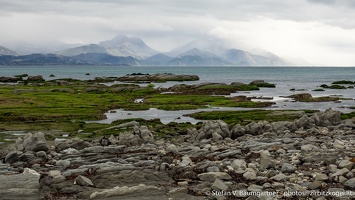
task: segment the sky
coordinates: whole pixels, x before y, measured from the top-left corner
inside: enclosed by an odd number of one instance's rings
[[[34,43],[47,43],[54,40],[67,43],[79,43],[83,44],[96,43],[110,39],[119,34],[140,37],[150,46],[159,51],[169,51],[174,48],[185,44],[195,39],[206,39],[215,38],[225,41],[229,47],[250,51],[254,49],[262,49],[274,53],[283,58],[312,65],[325,66],[355,66],[355,1],[351,0],[212,0],[30,0],[0,0],[0,45],[10,41],[20,41]]]

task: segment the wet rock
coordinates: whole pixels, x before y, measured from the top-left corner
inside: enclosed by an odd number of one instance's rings
[[[231,138],[234,139],[235,139],[246,134],[246,129],[242,126],[239,124],[238,124],[234,126],[231,132],[232,132],[231,134]]]
[[[328,180],[328,176],[326,174],[322,173],[316,173],[314,179],[316,181],[324,181]]]
[[[217,178],[216,179],[215,181],[214,181],[212,186],[210,187],[214,190],[221,191],[225,191],[229,188],[228,187],[224,182]]]
[[[259,87],[269,87],[273,88],[276,87],[275,84],[273,84],[266,82],[263,80],[254,80],[248,84],[253,85],[255,85]]]
[[[316,146],[311,144],[305,144],[307,145],[302,145],[301,148],[301,150],[306,152],[317,151],[319,150],[319,147]]]
[[[341,119],[340,117],[341,113],[330,108],[323,112],[315,113],[317,114],[319,118],[319,122],[321,122],[317,125],[326,126],[333,125],[337,125],[341,123]]]
[[[235,170],[239,171],[237,170],[242,170],[246,169],[246,164],[245,160],[239,159],[235,159],[231,164],[231,168],[232,166]]]
[[[185,167],[189,165],[192,161],[191,159],[188,155],[184,155],[182,158],[182,160],[180,164],[180,166]]]
[[[215,166],[212,166],[207,168],[207,172],[220,172],[220,169],[219,168]]]
[[[22,78],[20,77],[7,77],[1,76],[0,78],[0,82],[5,83],[15,83],[22,80]]]
[[[256,174],[254,170],[250,168],[247,168],[245,174],[244,172],[243,177],[247,180],[256,180],[257,176],[256,178]]]
[[[134,146],[142,144],[150,143],[154,142],[154,138],[153,135],[149,129],[145,126],[141,126],[139,127],[135,126],[132,132],[121,133],[119,136],[119,139],[118,144],[123,145],[130,146]]]
[[[69,149],[66,149],[62,151],[61,152],[65,154],[73,155],[81,153],[76,149],[72,148],[67,148]]]
[[[269,151],[265,150],[260,153],[260,170],[265,170],[271,168],[275,167],[274,166],[274,163],[271,157],[270,158],[270,154]]]
[[[155,186],[148,186],[144,184],[139,184],[141,185],[129,187],[127,186],[121,186],[123,187],[117,186],[115,187],[110,189],[106,189],[102,191],[98,191],[94,192],[90,195],[90,199],[100,199],[112,197],[116,197],[117,198],[131,194],[135,194],[143,192],[154,192],[159,193],[156,191],[160,189],[159,188]],[[147,193],[146,196],[149,196]]]
[[[286,178],[287,177],[283,174],[281,173],[276,175],[270,178],[273,180],[278,181],[281,182],[279,181],[284,181]]]
[[[296,167],[291,164],[287,163],[284,163],[281,168],[281,172],[286,173],[292,173],[296,171],[297,169]]]
[[[90,179],[84,176],[79,175],[75,180],[76,184],[82,186],[88,186],[93,187],[94,185]]]
[[[347,180],[344,184],[345,186],[352,190],[354,190],[355,188],[355,178],[354,178]]]
[[[194,81],[199,80],[199,77],[195,75],[177,75],[169,73],[148,74],[143,74],[137,73],[135,74],[128,74],[117,79],[118,81],[127,82],[156,82],[175,81]]]
[[[209,121],[203,122],[202,127],[192,135],[192,138],[197,141],[199,141],[203,139],[207,139],[212,138],[213,134],[212,136],[213,132],[215,135],[217,134],[221,136],[222,138],[231,137],[231,133],[227,124],[224,122],[220,120],[216,120],[214,121]]]
[[[87,142],[77,138],[72,139],[73,142],[70,142],[69,140],[69,148],[73,148],[79,150],[92,146],[91,144]]]
[[[177,154],[179,152],[176,146],[177,145],[171,144],[167,146],[166,150],[167,152],[171,152]]]
[[[29,151],[27,152],[26,152],[20,155],[19,160],[25,162],[32,163],[36,163],[34,162],[39,161],[42,159],[37,158],[34,153],[34,152]]]
[[[71,163],[69,160],[59,160],[56,162],[56,166],[58,166],[64,169],[68,167]]]
[[[353,162],[352,162],[348,160],[342,160],[338,165],[339,168],[346,168],[350,170],[353,168]]]
[[[332,174],[331,177],[334,177],[343,175],[349,172],[350,171],[346,168],[343,168],[339,170]]]
[[[39,151],[35,153],[36,156],[44,160],[47,159],[47,153],[44,151]]]
[[[23,142],[24,151],[33,151],[35,152],[39,151],[43,151],[48,152],[49,150],[49,148],[46,142],[46,140],[43,133],[39,132],[33,134],[29,133],[24,137]]]
[[[316,181],[312,182],[312,183],[308,185],[308,189],[312,190],[319,189],[322,187],[322,182],[318,181]]]
[[[41,75],[38,75],[34,76],[28,76],[27,81],[28,82],[44,82],[45,81],[43,77]]]
[[[20,155],[21,157],[22,153],[21,151],[12,151],[8,153],[5,158],[5,163],[11,163],[9,164],[16,162],[20,160]]]
[[[203,181],[213,182],[218,178],[222,180],[230,180],[233,178],[230,175],[224,172],[208,172],[206,173],[198,174],[198,178]]]
[[[18,137],[15,142],[15,149],[18,151],[23,151],[24,149],[23,143],[23,139],[19,137]]]
[[[21,174],[3,176],[0,176],[0,198],[3,199],[39,199],[40,195],[39,190],[39,176],[35,174],[29,173],[25,173]]]
[[[212,141],[216,141],[223,140],[223,137],[216,132],[213,132],[212,135]]]
[[[118,143],[122,145],[131,146],[135,146],[139,145],[140,141],[139,142],[139,138],[136,137],[133,133],[127,132],[125,133],[121,133],[119,136],[119,141]]]
[[[132,121],[128,122],[121,124],[117,126],[113,126],[108,128],[109,129],[122,128],[133,127],[137,126],[138,127],[140,126],[139,122],[135,121]]]
[[[152,133],[151,132],[148,128],[147,126],[143,126],[139,127],[135,126],[133,131],[135,135],[137,135],[141,138],[143,142],[141,143],[150,143],[154,142],[154,138]]]
[[[333,144],[333,147],[337,149],[345,149],[345,145],[344,142],[341,141],[336,139]]]
[[[248,191],[253,192],[261,192],[263,190],[263,186],[260,186],[258,185],[253,184],[251,185],[247,188]]]

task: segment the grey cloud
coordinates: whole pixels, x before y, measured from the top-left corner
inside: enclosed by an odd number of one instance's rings
[[[337,1],[335,0],[306,0],[313,3],[330,4],[333,4]]]
[[[12,14],[20,15],[24,13],[42,17],[38,25],[47,26],[55,30],[50,33],[57,37],[65,33],[59,33],[60,29],[70,29],[72,33],[77,37],[85,34],[85,37],[91,37],[86,34],[95,35],[105,37],[119,32],[133,35],[151,37],[165,37],[163,38],[178,36],[186,39],[199,37],[208,35],[208,31],[218,26],[221,22],[230,21],[239,21],[250,22],[264,18],[280,20],[288,20],[300,22],[318,22],[349,29],[355,28],[355,12],[351,12],[355,5],[355,1],[348,0],[261,0],[183,0],[72,0],[0,0],[0,16],[8,16]]]

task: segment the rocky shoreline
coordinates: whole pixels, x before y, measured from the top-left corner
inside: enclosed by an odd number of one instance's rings
[[[119,128],[132,128],[132,131],[123,132],[118,136],[85,141],[76,138],[60,142],[52,142],[46,141],[43,133],[33,133],[17,139],[15,144],[0,152],[3,163],[0,163],[0,195],[2,199],[201,199],[315,199],[353,199],[355,195],[355,150],[355,120],[340,120],[340,112],[329,109],[324,112],[315,113],[309,116],[305,114],[300,118],[291,122],[284,121],[278,122],[253,122],[244,126],[240,125],[230,126],[222,121],[206,121],[201,126],[190,129],[187,134],[174,138],[156,139],[150,128],[135,122],[122,123]],[[329,192],[334,195],[306,196],[312,192]]]

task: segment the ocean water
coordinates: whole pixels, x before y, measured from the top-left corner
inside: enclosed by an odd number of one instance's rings
[[[197,67],[185,66],[181,67],[163,66],[156,67],[148,66],[0,66],[0,76],[11,76],[20,74],[41,75],[46,79],[66,78],[87,79],[91,79],[95,77],[110,76],[121,76],[132,73],[163,73],[186,74],[195,74],[200,76],[201,81],[216,82],[224,82],[229,83],[237,81],[242,82],[249,82],[258,79],[262,79],[269,82],[294,84],[297,83],[301,84],[316,83],[322,83],[345,79],[346,80],[350,80],[355,79],[355,67],[217,67]],[[48,76],[52,74],[57,77],[52,78]],[[84,75],[90,72],[90,76]]]
[[[195,67],[187,66],[181,67],[161,66],[157,67],[149,66],[0,66],[0,76],[12,76],[20,74],[41,75],[48,80],[61,78],[92,79],[96,77],[108,77],[113,76],[117,77],[133,73],[148,73],[150,74],[157,73],[190,74],[199,75],[200,81],[184,82],[184,84],[193,84],[201,82],[215,82],[224,83],[239,82],[248,83],[254,80],[264,80],[267,82],[276,84],[276,88],[262,88],[258,91],[242,92],[230,94],[232,96],[243,95],[247,96],[266,97],[273,97],[273,101],[277,104],[271,109],[309,109],[324,110],[328,108],[333,108],[345,112],[353,112],[354,110],[348,108],[355,105],[355,100],[342,100],[341,103],[328,102],[318,103],[307,103],[291,102],[283,97],[293,94],[306,92],[310,93],[314,96],[321,96],[338,95],[345,98],[355,99],[355,89],[338,90],[332,89],[326,89],[326,91],[320,92],[311,91],[317,88],[322,84],[326,84],[330,85],[333,81],[344,80],[348,80],[355,81],[355,67],[222,67],[218,66],[212,67]],[[169,82],[167,83],[157,83],[155,87],[170,87],[181,82]],[[54,78],[48,77],[52,74],[56,76]],[[297,91],[289,91],[294,88]],[[91,75],[84,75],[87,73]]]

